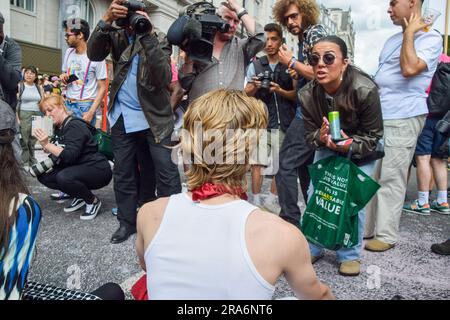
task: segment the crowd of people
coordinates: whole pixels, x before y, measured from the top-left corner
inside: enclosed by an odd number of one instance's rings
[[[307,166],[329,157],[345,157],[379,184],[380,188],[370,203],[358,213],[358,241],[353,247],[336,249],[339,275],[356,277],[361,272],[361,251],[382,252],[392,249],[398,241],[401,212],[450,214],[447,198],[448,135],[436,129],[437,124],[450,109],[450,100],[439,113],[429,111],[427,90],[437,69],[442,49],[442,36],[435,30],[423,30],[430,26],[421,17],[423,0],[398,0],[387,3],[392,22],[402,30],[388,39],[380,55],[379,68],[373,77],[350,62],[347,45],[341,38],[330,34],[318,23],[320,10],[315,0],[276,0],[273,9],[274,22],[261,27],[236,0],[222,2],[216,13],[228,27],[214,34],[209,62],[190,55],[189,35],[183,43],[183,60],[178,69],[172,58],[173,46],[168,37],[153,25],[143,32],[130,22],[118,28],[115,22],[129,19],[129,9],[123,0],[114,0],[92,32],[84,19],[69,19],[62,22],[68,48],[64,56],[61,75],[50,78],[31,66],[21,69],[20,47],[3,33],[4,18],[0,15],[0,262],[0,298],[19,299],[26,290],[28,269],[31,263],[42,211],[28,190],[18,168],[27,166],[42,184],[55,191],[51,198],[57,201],[72,199],[63,211],[73,212],[83,209],[79,219],[92,221],[101,211],[102,201],[91,191],[105,187],[113,180],[118,228],[110,237],[112,245],[123,242],[136,233],[136,251],[143,270],[147,272],[146,285],[149,299],[271,299],[277,279],[284,274],[298,299],[335,299],[330,289],[318,279],[313,266],[323,255],[323,247],[306,240],[300,229],[302,212],[298,205],[299,187],[306,203],[315,190]],[[108,93],[107,121],[112,140],[114,167],[99,150],[95,135],[96,115]],[[410,167],[415,158],[418,169],[418,200],[404,205]],[[189,105],[183,119],[183,133],[180,144],[174,144],[174,113],[184,98]],[[50,116],[55,127],[53,135],[32,126],[34,116]],[[260,141],[264,130],[269,132],[266,150],[254,162],[251,141]],[[187,190],[182,190],[180,173],[172,155],[180,148],[185,164]],[[329,112],[339,112],[342,141],[333,139]],[[298,57],[283,44],[283,28],[298,39]],[[115,294],[93,293],[97,298],[123,299],[123,293],[117,293],[117,285],[103,290]],[[450,240],[431,246],[433,253],[450,255]],[[431,166],[437,186],[437,199],[429,204]],[[151,4],[142,0],[142,8],[134,13],[150,21]],[[264,201],[261,193],[264,174],[272,178],[271,188]],[[37,142],[49,156],[38,164],[33,151]],[[105,58],[112,59],[114,76],[108,89]],[[247,172],[251,174],[252,197],[247,197]],[[235,35],[240,24],[247,33],[242,39]],[[206,150],[214,150],[214,161],[205,158]],[[214,132],[215,139],[204,139],[205,132]],[[220,138],[230,142],[218,148]],[[216,161],[229,157],[243,161]],[[27,240],[19,247],[15,245],[19,238]],[[176,26],[187,19],[182,15]],[[198,135],[198,123],[203,133]]]

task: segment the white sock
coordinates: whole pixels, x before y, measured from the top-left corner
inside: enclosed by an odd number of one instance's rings
[[[260,206],[261,204],[261,199],[260,194],[254,194],[253,197],[253,204],[256,206]]]
[[[422,206],[429,203],[429,191],[424,191],[426,192],[420,191],[418,191],[418,201],[420,206]]]
[[[438,191],[437,202],[440,204],[447,203],[447,190],[443,190],[445,191]]]
[[[86,212],[90,212],[92,208],[94,205],[95,204],[99,201],[97,200],[99,199],[95,198],[93,203],[91,204],[86,203],[86,207],[85,210]]]

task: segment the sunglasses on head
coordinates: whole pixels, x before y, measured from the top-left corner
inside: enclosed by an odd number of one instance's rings
[[[325,53],[322,57],[318,54],[314,53],[310,55],[308,59],[310,65],[313,66],[313,67],[318,65],[320,61],[321,57],[325,65],[332,65],[335,61],[336,57],[334,54],[330,53]]]

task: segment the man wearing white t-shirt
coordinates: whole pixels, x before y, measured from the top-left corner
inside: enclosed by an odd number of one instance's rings
[[[106,88],[106,81],[107,73],[105,60],[98,62],[90,61],[87,56],[87,42],[90,31],[88,23],[84,20],[80,19],[63,20],[63,26],[65,30],[65,38],[69,47],[66,52],[63,62],[62,69],[63,73],[60,77],[63,82],[68,85],[66,93],[67,101],[66,105],[73,115],[83,119],[87,122],[95,126],[96,118],[96,111],[102,103]]]
[[[366,226],[366,238],[375,237],[366,243],[365,248],[370,251],[380,252],[392,249],[397,241],[400,220],[407,184],[407,174],[415,149],[418,137],[422,130],[428,110],[426,100],[427,96],[426,92],[437,66],[439,56],[442,50],[442,37],[436,30],[425,32],[426,24],[421,16],[423,0],[390,0],[388,12],[394,24],[403,27],[403,32],[393,35],[386,43],[380,55],[379,68],[375,76],[375,80],[380,88],[380,93],[384,124],[384,137],[385,157],[379,161],[375,173],[375,177],[381,186],[369,207]]]

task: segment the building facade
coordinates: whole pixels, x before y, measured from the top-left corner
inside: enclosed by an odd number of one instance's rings
[[[102,17],[112,1],[108,0],[0,0],[0,10],[5,18],[5,30],[6,34],[17,41],[23,49],[23,65],[34,65],[40,68],[41,73],[60,74],[62,54],[66,48],[61,23],[65,18],[80,17],[88,21],[92,30]],[[150,0],[154,7],[150,17],[153,24],[165,33],[171,24],[178,16],[181,9],[185,6],[194,2],[193,0]]]
[[[4,27],[7,35],[19,42],[23,51],[23,65],[34,65],[40,68],[41,73],[60,74],[62,55],[66,48],[61,23],[66,18],[81,17],[87,20],[93,29],[110,4],[112,0],[1,0],[0,9],[6,20]],[[337,34],[345,40],[349,48],[349,53],[352,59],[354,55],[355,34],[351,17],[351,8],[347,11],[337,8],[328,9],[321,5],[321,22],[330,34]],[[173,21],[178,17],[181,9],[187,5],[197,2],[199,0],[148,0],[154,7],[150,17],[154,25],[164,32],[168,30]],[[262,26],[273,21],[272,10],[275,0],[238,0],[248,11],[255,18],[256,22]],[[285,30],[284,35],[286,45],[291,52],[297,53],[297,39]],[[213,4],[218,7],[223,0],[212,0]]]
[[[356,34],[354,28],[354,24],[351,15],[352,11],[350,6],[349,9],[346,11],[340,8],[330,8],[326,9],[327,13],[326,14],[329,19],[334,22],[335,26],[336,26],[336,30],[335,34],[340,37],[346,42],[348,49],[348,55],[352,62],[354,61],[355,49],[355,38]]]

